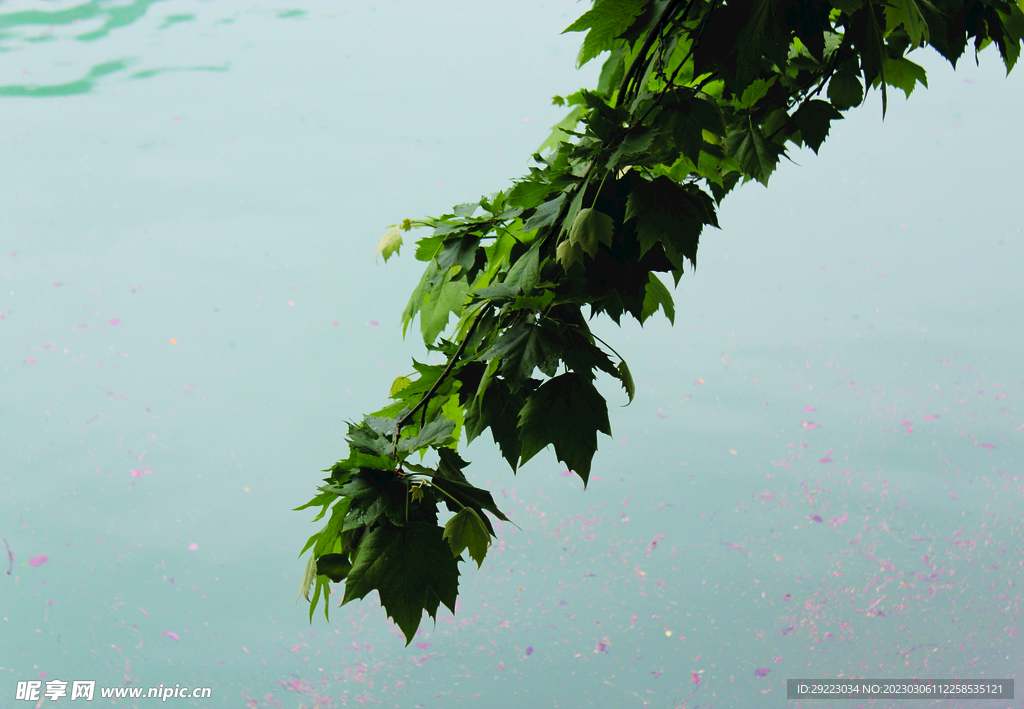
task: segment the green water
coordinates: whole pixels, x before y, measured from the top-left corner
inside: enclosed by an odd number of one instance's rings
[[[344,422],[381,407],[391,380],[424,354],[415,337],[402,342],[398,318],[421,267],[408,252],[384,266],[372,256],[386,225],[445,209],[507,185],[563,113],[548,98],[595,82],[598,66],[572,70],[579,35],[558,35],[583,9],[573,2],[281,6],[167,1],[0,3],[0,532],[15,556],[11,575],[0,574],[0,706],[13,706],[18,681],[95,680],[98,686],[208,685],[212,699],[167,703],[211,707],[336,707],[370,703],[398,707],[854,707],[857,702],[786,701],[785,678],[1012,678],[1021,668],[1024,316],[1020,280],[1024,267],[1022,77],[1006,79],[993,49],[954,73],[926,54],[930,88],[905,101],[893,91],[884,124],[877,95],[835,127],[819,155],[794,151],[766,189],[748,184],[722,204],[721,229],[704,235],[699,269],[675,290],[677,322],[594,326],[630,362],[639,392],[631,407],[613,379],[603,381],[615,437],[602,439],[588,491],[544,453],[514,477],[484,438],[466,450],[476,482],[492,488],[511,519],[481,570],[464,565],[459,612],[424,625],[408,649],[371,597],[308,622],[306,601],[294,602],[313,514],[290,512],[312,495],[324,469],[344,454]],[[939,704],[907,699],[905,709]]]

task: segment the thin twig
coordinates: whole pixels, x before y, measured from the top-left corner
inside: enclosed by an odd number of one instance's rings
[[[396,422],[396,429],[393,438],[392,458],[397,460],[397,448],[401,430],[408,420],[412,418],[419,409],[426,406],[434,394],[461,356],[473,334],[482,319],[482,315],[486,307],[486,303],[481,309],[462,342],[439,377],[423,397],[420,402]]]

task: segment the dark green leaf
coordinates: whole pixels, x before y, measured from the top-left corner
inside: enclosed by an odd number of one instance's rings
[[[632,403],[635,395],[635,384],[625,360],[621,360],[617,367],[618,375],[622,385],[628,396],[628,403]]]
[[[606,402],[589,380],[575,373],[570,372],[558,376],[544,383],[528,398],[519,416],[522,447],[520,466],[549,444],[553,444],[556,456],[587,483],[590,472],[592,459],[597,449],[597,431],[611,435]]]
[[[831,120],[842,119],[842,114],[831,104],[822,100],[813,99],[803,103],[793,116],[793,120],[801,134],[803,141],[817,153],[818,149],[828,134]]]
[[[544,203],[539,206],[534,213],[525,223],[523,227],[524,231],[529,232],[555,223],[557,217],[565,198],[565,194],[560,194],[555,198]]]
[[[833,106],[840,111],[844,111],[854,106],[860,105],[863,100],[863,87],[859,79],[853,73],[841,72],[834,75],[829,81],[827,93],[829,99]]]
[[[487,361],[498,356],[502,358],[501,372],[503,377],[510,380],[520,380],[529,378],[536,367],[549,376],[554,376],[558,362],[560,347],[557,340],[550,331],[541,326],[520,321],[502,333],[491,348],[479,358]]]
[[[459,573],[457,562],[442,535],[442,529],[435,525],[411,522],[403,527],[383,524],[370,531],[362,538],[346,580],[343,604],[364,597],[373,590],[378,590],[381,603],[405,635],[408,644],[412,639],[419,625],[424,610],[436,612],[437,605],[428,608],[428,588],[454,613],[454,603]]]
[[[333,582],[337,583],[345,579],[352,567],[347,554],[326,554],[316,559],[316,574],[327,576]]]

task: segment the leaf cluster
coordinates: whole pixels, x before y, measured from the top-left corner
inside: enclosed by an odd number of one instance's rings
[[[445,365],[413,364],[414,372],[393,381],[390,404],[349,429],[350,456],[337,464],[311,504],[331,509],[330,521],[305,546],[313,549],[301,593],[316,585],[310,612],[332,581],[346,581],[344,603],[378,589],[382,603],[410,640],[425,609],[433,618],[441,602],[453,610],[462,551],[480,565],[494,530],[485,512],[504,520],[489,493],[468,483],[457,449],[463,437],[470,443],[488,429],[513,472],[547,447],[587,484],[600,434],[611,435],[606,401],[596,386],[599,372],[618,380],[631,402],[636,390],[626,362],[591,332],[587,320],[605,313],[617,323],[627,314],[643,324],[659,310],[673,322],[677,311],[663,276],[671,274],[674,284],[696,267],[699,242],[708,227],[718,228],[717,208],[737,185],[752,181],[765,185],[793,145],[818,151],[843,113],[863,103],[870,88],[880,89],[884,116],[888,86],[910,93],[928,82],[923,68],[907,57],[913,50],[930,45],[955,66],[972,41],[976,53],[994,43],[1009,72],[1019,56],[1024,26],[1020,5],[1004,0],[599,0],[564,31],[584,33],[579,65],[606,54],[597,87],[553,100],[570,110],[533,157],[529,172],[507,189],[436,217],[405,221],[385,234],[377,248],[386,259],[399,250],[402,230],[429,229],[416,243],[415,257],[426,265],[402,315],[403,334],[417,317],[426,348],[444,356]],[[410,455],[438,454],[436,468],[409,463]],[[455,514],[442,529],[436,516],[441,501]]]

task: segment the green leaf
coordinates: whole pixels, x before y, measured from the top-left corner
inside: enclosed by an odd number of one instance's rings
[[[660,308],[665,312],[667,318],[674,324],[674,306],[672,297],[668,290],[656,274],[651,273],[645,289],[646,295],[644,299],[641,320],[641,325]]]
[[[525,223],[522,231],[529,232],[554,224],[560,211],[565,198],[565,194],[560,194],[555,198],[544,203],[539,206],[534,213]]]
[[[447,539],[452,551],[453,556],[457,557],[468,547],[471,558],[481,567],[490,542],[490,536],[486,527],[477,512],[471,508],[465,507],[449,520],[444,529],[443,538]]]
[[[436,605],[427,601],[430,591],[454,613],[459,573],[457,564],[439,526],[426,523],[410,522],[402,527],[383,524],[367,532],[361,540],[346,581],[343,605],[364,597],[373,590],[378,591],[382,606],[403,632],[408,644],[414,636],[425,610],[436,619]]]
[[[553,444],[556,456],[583,479],[585,486],[589,478],[592,459],[597,450],[597,431],[611,435],[606,402],[590,381],[576,373],[570,372],[558,376],[542,384],[527,400],[519,416],[522,448],[520,466],[549,444]]]
[[[584,254],[582,248],[578,247],[571,243],[569,239],[565,239],[560,242],[556,248],[556,259],[566,272],[576,262],[582,263]]]
[[[888,59],[885,64],[885,82],[904,91],[908,99],[918,82],[927,87],[927,79],[925,69],[919,65],[905,58],[896,60]]]
[[[329,622],[329,599],[331,592],[328,577],[319,575],[315,577],[316,584],[313,598],[310,605],[309,614],[309,619],[312,623],[312,617],[321,595],[323,592],[324,602],[324,611],[325,617]]]
[[[813,99],[804,102],[792,117],[804,142],[816,153],[828,134],[831,120],[842,119],[843,115],[830,103],[822,100]]]
[[[564,141],[570,136],[567,132],[574,129],[585,111],[584,107],[580,105],[575,105],[563,119],[551,127],[551,132],[548,137],[538,148],[536,152],[541,153],[549,149],[554,150]]]
[[[625,360],[620,360],[617,369],[619,378],[623,387],[627,394],[629,400],[627,404],[632,403],[636,391],[635,384],[627,364]]]
[[[927,43],[929,36],[929,29],[926,21],[916,1],[912,0],[887,0],[884,10],[886,22],[886,35],[902,24],[907,35],[910,39],[913,47],[920,47]]]
[[[470,404],[466,413],[466,425],[467,439],[470,443],[489,426],[494,441],[499,447],[503,457],[509,464],[514,473],[517,469],[521,448],[517,426],[517,417],[524,403],[522,396],[518,391],[514,393],[504,380],[495,378],[482,394],[478,395]]]
[[[406,453],[425,448],[430,445],[442,446],[447,443],[456,425],[456,421],[440,418],[429,423],[414,437],[400,439],[398,449],[400,453]]]
[[[598,54],[612,47],[613,40],[630,27],[645,5],[644,0],[602,0],[563,31],[563,33],[590,30],[585,38],[577,59],[577,66],[581,67]]]
[[[549,184],[530,181],[524,181],[518,183],[513,187],[508,196],[507,201],[509,205],[526,209],[533,208],[541,204],[552,190],[552,188]]]
[[[348,558],[348,554],[325,554],[317,559],[315,564],[316,574],[326,576],[333,582],[337,583],[344,580],[352,566]]]
[[[729,153],[738,161],[746,175],[766,185],[779,160],[779,156],[784,152],[782,147],[768,140],[763,136],[759,127],[751,120],[747,124],[734,130],[728,138]]]
[[[705,224],[717,225],[713,202],[709,196],[694,185],[683,186],[664,176],[651,181],[641,181],[632,189],[627,200],[625,220],[637,219],[637,233],[642,255],[656,244],[661,243],[665,246],[666,254],[676,268],[682,268],[682,259],[686,258],[695,264],[700,235]]]
[[[844,111],[863,102],[863,87],[860,80],[854,74],[846,72],[834,74],[829,81],[827,93],[829,99],[834,107],[840,111]]]
[[[396,395],[411,384],[412,380],[405,376],[398,376],[393,382],[390,389],[389,396],[391,398],[396,398]]]
[[[389,259],[392,254],[398,253],[402,243],[401,229],[398,227],[393,227],[386,232],[381,238],[378,243],[376,255],[378,256],[383,255],[385,262]]]
[[[579,211],[573,223],[569,233],[569,242],[573,245],[578,245],[588,254],[592,256],[597,252],[598,242],[610,247],[612,243],[614,226],[611,217],[593,208],[586,208]]]
[[[317,565],[315,555],[311,554],[304,571],[298,594],[296,598],[296,604],[300,597],[304,597],[309,601],[309,590],[313,583],[316,577]]]
[[[498,357],[502,357],[501,375],[510,381],[529,379],[536,367],[549,376],[553,376],[558,365],[560,348],[558,341],[549,330],[541,326],[520,321],[502,333],[492,346],[479,359],[488,360]]]
[[[487,511],[503,521],[510,521],[497,507],[490,492],[473,486],[467,482],[463,482],[436,476],[432,480],[432,484],[443,491],[441,497],[445,499],[449,509],[456,512],[463,506]],[[452,497],[457,504],[452,504]]]
[[[424,342],[428,344],[434,343],[437,337],[447,326],[450,313],[460,315],[470,289],[467,283],[463,280],[450,280],[450,276],[445,276],[431,292],[420,308],[421,328]]]
[[[527,252],[512,264],[503,282],[508,288],[519,289],[519,293],[528,294],[539,281],[540,268],[539,259],[541,240],[537,239],[533,242]]]

